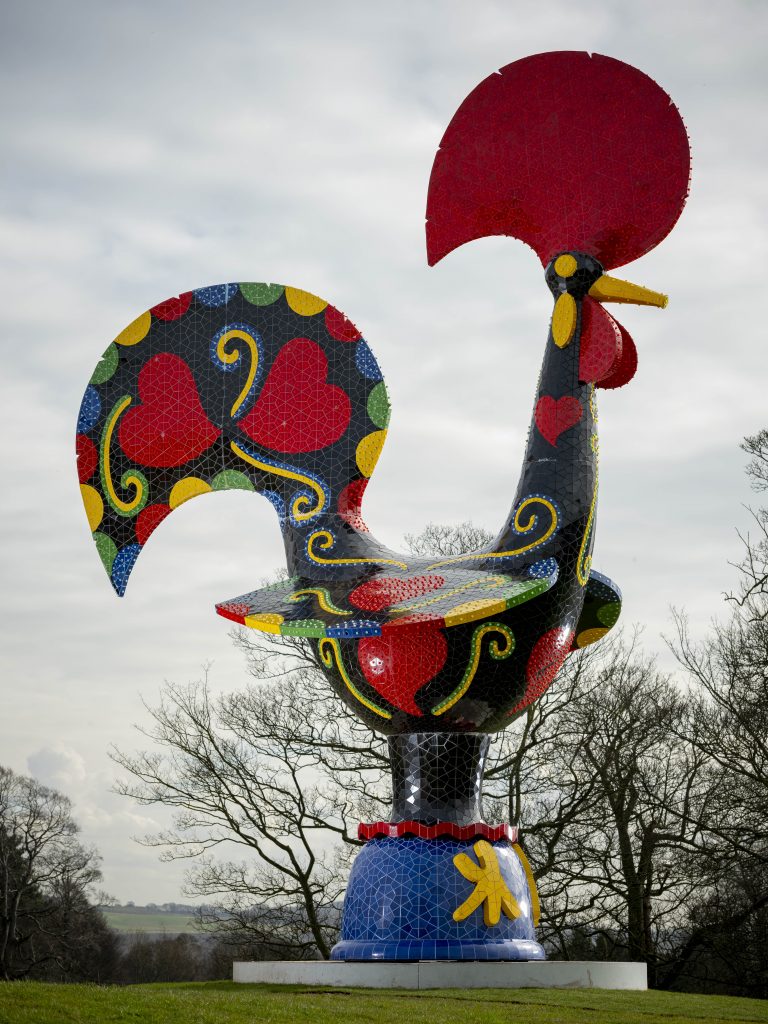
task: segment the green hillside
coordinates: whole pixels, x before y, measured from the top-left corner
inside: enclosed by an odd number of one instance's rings
[[[534,1024],[665,1024],[744,1022],[750,1024],[768,1021],[768,1002],[713,996],[694,996],[649,992],[521,990],[430,991],[417,993],[393,990],[361,990],[239,985],[224,983],[132,986],[123,988],[68,985],[33,983],[0,983],[0,1024],[115,1024],[138,1020],[145,1024],[290,1024],[305,1020],[318,1024],[434,1024],[510,1024],[511,1020]]]
[[[140,908],[115,908],[103,910],[104,916],[109,926],[119,932],[136,932],[157,933],[164,932],[170,935],[182,933],[191,933],[196,931],[192,918],[183,914],[164,911],[151,911]]]

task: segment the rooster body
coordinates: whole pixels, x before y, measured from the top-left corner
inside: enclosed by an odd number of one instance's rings
[[[217,605],[222,616],[269,633],[309,638],[337,690],[371,726],[387,733],[426,728],[486,731],[502,728],[546,688],[568,652],[600,637],[617,619],[621,597],[611,581],[590,572],[596,496],[597,456],[593,387],[579,378],[580,337],[563,352],[549,339],[523,472],[511,512],[493,545],[450,559],[416,558],[389,550],[369,532],[362,515],[362,497],[386,436],[390,407],[384,380],[370,347],[352,322],[326,301],[298,289],[250,283],[209,287],[162,302],[130,324],[105,351],[83,399],[78,438],[81,487],[97,547],[119,595],[152,531],[179,505],[196,496],[231,488],[263,493],[276,510],[284,539],[288,579]]]
[[[362,497],[386,436],[390,406],[381,371],[360,330],[338,309],[307,291],[278,285],[246,283],[211,286],[162,302],[130,324],[106,350],[86,392],[78,426],[79,471],[86,509],[98,551],[119,595],[150,533],[181,503],[199,494],[234,488],[261,492],[277,511],[285,545],[288,579],[217,605],[220,615],[270,633],[308,638],[335,688],[370,726],[386,733],[491,732],[504,727],[547,689],[569,652],[600,639],[617,620],[622,600],[617,586],[591,568],[598,491],[596,389],[622,387],[635,374],[637,356],[633,340],[602,306],[607,300],[664,306],[664,297],[610,277],[604,272],[652,249],[675,223],[687,194],[688,148],[682,121],[663,90],[640,72],[608,57],[552,52],[516,62],[482,82],[457,110],[436,154],[427,202],[427,255],[432,265],[468,241],[490,234],[512,234],[532,246],[541,260],[554,305],[519,486],[506,522],[488,548],[447,559],[416,558],[391,551],[373,537],[362,518]]]

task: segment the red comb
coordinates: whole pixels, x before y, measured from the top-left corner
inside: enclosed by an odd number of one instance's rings
[[[534,249],[545,266],[559,252],[574,250],[594,256],[606,269],[626,264],[652,249],[668,234],[680,215],[688,193],[690,156],[687,134],[679,113],[665,91],[641,71],[611,57],[574,51],[542,53],[511,63],[480,83],[462,103],[445,132],[432,169],[427,204],[427,257],[431,266],[465,242],[490,235],[509,235],[521,239]]]

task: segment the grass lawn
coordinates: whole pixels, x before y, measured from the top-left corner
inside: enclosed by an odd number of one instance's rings
[[[32,983],[0,983],[0,1024],[177,1024],[303,1024],[306,1020],[316,1024],[449,1024],[586,1024],[677,1024],[681,1022],[768,1022],[768,1002],[715,996],[693,996],[651,992],[611,992],[603,990],[520,990],[429,991],[322,989],[300,986],[236,985],[230,982],[144,985],[120,988],[54,984]]]

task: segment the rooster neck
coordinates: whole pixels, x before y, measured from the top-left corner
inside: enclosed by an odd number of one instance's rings
[[[569,342],[562,347],[556,344],[550,328],[531,421],[523,466],[513,506],[492,548],[496,552],[520,552],[510,564],[526,565],[552,556],[559,560],[561,575],[575,569],[582,587],[586,581],[593,540],[597,490],[597,431],[594,386],[579,380],[579,365],[582,325],[582,301],[577,298],[575,327]]]

